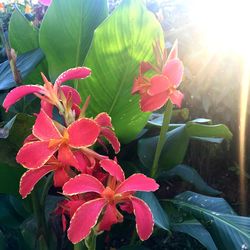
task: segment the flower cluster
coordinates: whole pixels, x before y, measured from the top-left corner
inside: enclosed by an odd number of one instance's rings
[[[166,49],[162,50],[160,44],[157,42],[154,46],[154,52],[156,59],[156,66],[148,62],[142,62],[140,65],[139,74],[137,78],[135,79],[132,91],[132,94],[139,93],[141,98],[140,101],[140,107],[143,112],[149,112],[154,111],[159,109],[170,99],[172,103],[180,107],[183,99],[183,94],[177,89],[181,82],[183,74],[184,68],[182,62],[178,58],[178,50],[177,41],[174,44],[167,58],[167,53]],[[149,71],[153,71],[153,76],[149,77],[145,74]]]
[[[30,194],[38,181],[49,173],[53,171],[53,185],[61,190],[66,199],[59,203],[55,213],[62,215],[62,229],[67,230],[67,217],[71,218],[68,230],[68,237],[74,244],[86,238],[92,230],[99,232],[110,229],[112,225],[123,221],[122,211],[135,214],[137,232],[141,240],[147,240],[152,232],[154,223],[151,211],[147,204],[135,196],[135,191],[155,191],[159,187],[155,180],[142,174],[134,174],[126,179],[123,171],[116,159],[111,159],[107,156],[97,153],[94,149],[97,144],[101,145],[107,151],[106,142],[110,143],[115,153],[119,152],[120,144],[115,134],[110,117],[107,113],[100,113],[94,118],[87,118],[85,114],[90,98],[82,104],[81,97],[77,91],[64,83],[70,80],[86,78],[90,76],[91,70],[85,67],[78,67],[66,71],[59,76],[53,85],[42,73],[44,85],[22,85],[12,90],[6,97],[2,106],[7,110],[20,99],[29,94],[35,94],[41,101],[41,109],[36,118],[31,134],[25,140],[16,157],[17,162],[27,169],[20,181],[20,193],[23,198]]]

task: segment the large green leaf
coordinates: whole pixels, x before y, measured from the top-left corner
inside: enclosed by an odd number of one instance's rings
[[[39,33],[38,29],[29,21],[27,19],[20,11],[17,7],[14,12],[12,14],[9,24],[9,30],[8,35],[11,47],[14,48],[18,55],[23,54],[29,51],[40,48],[39,47],[39,38],[38,40]],[[31,83],[35,83],[42,82],[42,80],[40,72],[47,73],[47,64],[45,59],[43,59],[43,61],[37,65],[33,71],[25,78],[24,77],[23,82]]]
[[[107,2],[103,0],[54,0],[45,15],[40,30],[40,45],[46,56],[49,68],[49,74],[52,81],[54,81],[56,77],[64,71],[70,68],[82,65],[90,46],[95,28],[107,17]]]
[[[190,183],[199,191],[205,194],[212,195],[217,195],[221,193],[221,192],[209,186],[208,185],[202,178],[195,169],[186,165],[178,165],[176,166],[170,170],[165,172],[166,173],[162,173],[160,177],[165,179],[166,181],[166,178],[171,178],[177,176],[181,178],[181,179]]]
[[[221,198],[217,198],[206,196],[191,192],[185,192],[175,197],[175,199],[171,201],[174,205],[183,210],[190,213],[206,227],[213,239],[217,247],[222,250],[235,249],[248,249],[250,245],[250,217],[245,217],[237,216],[225,200]]]
[[[186,153],[189,143],[190,139],[198,140],[202,140],[207,142],[220,143],[224,139],[228,139],[228,140],[232,138],[232,134],[228,128],[224,124],[214,125],[209,125],[201,124],[207,120],[200,119],[202,120],[196,120],[183,124],[171,126],[171,131],[167,132],[166,137],[166,142],[164,145],[159,161],[159,166],[160,170],[169,170],[175,166],[182,163]],[[138,153],[140,160],[144,166],[150,169],[152,165],[159,136],[154,136],[139,140],[138,145]],[[161,122],[158,120],[157,124]]]
[[[24,79],[28,74],[34,70],[37,65],[41,62],[44,57],[44,55],[41,49],[36,49],[31,51],[30,51],[21,55],[17,57],[17,61],[16,63],[17,67],[21,74],[22,79]],[[9,61],[6,61],[1,64],[0,65],[0,90],[7,90],[16,86],[10,66]]]
[[[179,232],[185,233],[196,239],[204,246],[209,250],[217,250],[217,248],[211,236],[204,226],[196,220],[192,219],[194,220],[186,220],[182,222],[178,223],[175,223],[171,224],[173,230]]]
[[[136,196],[140,198],[146,202],[150,208],[152,212],[155,224],[159,227],[165,230],[168,230],[169,232],[169,221],[167,215],[161,206],[159,202],[155,196],[152,192],[138,192],[137,191]]]
[[[88,112],[92,115],[105,111],[111,115],[113,124],[119,139],[123,142],[128,142],[135,138],[145,125],[149,114],[141,112],[138,103],[139,97],[130,95],[134,79],[138,73],[139,63],[143,60],[150,61],[153,57],[153,52],[152,45],[157,40],[163,41],[163,34],[159,23],[156,19],[153,14],[148,11],[141,1],[124,0],[121,4],[103,24],[98,27],[95,32],[92,45],[85,61],[85,65],[92,69],[92,76],[84,81],[79,83],[79,91],[84,97],[91,96],[91,100]]]

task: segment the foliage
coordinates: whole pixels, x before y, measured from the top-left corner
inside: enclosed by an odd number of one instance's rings
[[[69,226],[68,235],[71,242],[75,243],[85,238],[89,249],[104,245],[124,249],[140,249],[148,249],[154,238],[164,237],[164,242],[171,244],[171,234],[185,233],[194,238],[208,249],[240,249],[250,246],[249,218],[238,216],[224,199],[205,195],[218,196],[220,192],[207,184],[194,167],[185,165],[184,160],[191,140],[220,144],[224,140],[228,141],[232,139],[232,133],[224,124],[214,124],[208,119],[198,119],[171,125],[171,115],[177,114],[175,109],[172,113],[173,103],[180,107],[181,98],[176,101],[172,95],[179,85],[179,81],[171,85],[171,92],[166,81],[166,64],[173,60],[178,60],[177,46],[173,46],[173,57],[165,58],[158,50],[158,56],[154,57],[156,42],[161,47],[163,43],[163,33],[157,20],[140,1],[125,0],[109,14],[106,1],[54,0],[48,8],[40,26],[26,18],[20,9],[14,9],[9,24],[9,44],[16,50],[17,58],[16,65],[21,74],[22,84],[6,95],[16,84],[12,69],[7,60],[0,65],[0,93],[4,108],[8,109],[13,105],[8,116],[1,112],[2,123],[0,145],[0,194],[1,213],[0,220],[0,245],[10,246],[9,233],[16,231],[15,249],[41,249],[52,248],[71,249],[71,244],[66,236],[66,230]],[[145,113],[140,110],[139,97],[131,95],[134,80],[142,71],[144,63],[158,67],[158,71],[151,67],[150,72],[143,72],[143,83],[154,85],[156,71],[164,80],[163,91],[166,96],[162,105],[164,114],[154,114],[153,118],[149,120],[150,112]],[[153,179],[145,176],[150,174],[159,183],[166,182],[177,177],[192,184],[195,190],[203,194],[188,191],[171,198],[160,195],[161,189],[155,194],[148,191],[154,191],[159,187]],[[152,232],[145,232],[147,226],[152,228],[151,217],[156,225],[152,238],[142,243],[134,236],[130,239],[134,231],[134,218],[131,214],[131,203],[134,210],[139,237],[143,240],[147,239]],[[95,214],[93,221],[78,224],[82,219],[83,211]],[[42,109],[39,113],[40,104],[27,94],[34,94],[42,100]],[[119,210],[109,205],[110,199],[120,205]],[[19,191],[25,200],[21,200],[18,191],[19,180],[22,175]],[[27,114],[38,112],[34,125],[34,117]],[[91,231],[84,232],[89,222]],[[120,152],[116,155],[121,147],[115,135],[122,143]],[[87,196],[81,193],[95,191]],[[26,142],[22,145],[27,135],[31,135]],[[41,84],[43,78],[45,86],[29,84]],[[40,70],[45,74],[42,78],[39,74]],[[121,210],[128,211],[122,217]],[[112,225],[124,220],[124,224]],[[160,159],[155,160],[157,151]],[[80,107],[81,99],[86,100]],[[106,231],[96,238],[102,230]],[[182,77],[182,69],[178,75]],[[72,85],[79,91],[79,95]],[[168,99],[167,110],[165,104]]]

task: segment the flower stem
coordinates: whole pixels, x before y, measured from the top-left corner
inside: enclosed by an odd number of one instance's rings
[[[87,248],[84,242],[82,241],[76,244],[74,244],[74,250],[87,250]]]
[[[34,189],[31,195],[32,197],[32,202],[34,214],[37,221],[38,238],[39,242],[40,250],[47,250],[48,248],[48,239],[46,222],[44,214],[44,210],[41,206],[41,205],[37,196],[36,190]]]
[[[48,192],[52,184],[53,179],[53,175],[52,173],[47,177],[46,182],[44,186],[40,201],[41,207],[44,208],[47,195],[48,195]]]
[[[152,169],[151,167],[151,172],[150,174],[152,178],[155,178],[156,173],[157,175],[158,168],[158,164],[162,149],[166,141],[166,134],[168,130],[171,117],[173,108],[173,105],[171,101],[169,100],[168,100],[164,114],[162,126],[161,127],[159,139],[157,145],[154,159]]]
[[[94,230],[93,229],[89,236],[85,239],[85,244],[88,250],[95,250],[96,248],[96,240],[97,236]]]

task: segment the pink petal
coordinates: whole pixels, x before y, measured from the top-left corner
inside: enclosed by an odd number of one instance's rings
[[[154,223],[152,213],[150,209],[146,203],[142,200],[138,198],[134,197],[131,197],[131,201],[134,209],[134,211],[136,222],[136,229],[139,236],[142,241],[147,240],[150,236],[152,234],[153,230]]]
[[[107,128],[102,128],[101,131],[101,136],[105,137],[112,146],[116,154],[120,151],[120,143],[114,132],[111,129]]]
[[[68,130],[69,138],[69,145],[73,147],[79,148],[80,147],[85,147],[93,145],[97,139],[98,136],[100,132],[100,127],[94,120],[85,118],[83,118],[76,121],[69,126],[67,130]]]
[[[145,94],[141,96],[140,105],[142,111],[145,112],[150,112],[155,111],[161,108],[167,101],[169,97],[166,90],[166,92],[164,92],[154,96],[151,96],[147,94]]]
[[[54,107],[53,105],[49,103],[44,100],[41,100],[41,107],[47,115],[51,118],[52,118],[53,114],[53,107]]]
[[[145,85],[144,84],[144,80],[142,76],[140,74],[138,77],[134,79],[134,82],[131,93],[132,95],[136,93],[137,92],[139,92],[143,89],[145,88],[141,86]]]
[[[70,176],[67,173],[63,167],[59,167],[55,170],[53,178],[53,182],[55,187],[62,187],[66,182],[70,180]]]
[[[55,169],[55,166],[48,166],[50,165],[39,168],[40,169],[30,170],[26,171],[22,176],[20,180],[20,186],[19,193],[21,194],[22,198],[26,198],[29,193],[30,195],[30,193],[39,180],[47,174]]]
[[[49,6],[51,4],[52,0],[39,0],[40,3],[46,6]]]
[[[150,81],[151,85],[147,92],[149,95],[153,96],[161,93],[167,90],[168,88],[172,86],[172,84],[167,77],[166,77],[162,75],[156,75],[152,77]]]
[[[107,127],[112,128],[111,117],[105,112],[98,114],[94,120],[102,127]]]
[[[156,191],[159,187],[159,186],[155,181],[154,179],[148,177],[143,174],[134,174],[128,178],[117,187],[116,192],[117,193],[121,193],[135,191]]]
[[[66,98],[71,94],[73,103],[78,105],[80,104],[82,100],[81,101],[81,97],[77,90],[69,86],[65,85],[63,86],[61,86],[61,90],[62,90]]]
[[[23,143],[24,144],[31,142],[38,141],[38,137],[37,139],[33,134],[30,134],[30,135],[26,137]]]
[[[90,175],[85,174],[81,174],[69,180],[63,187],[63,194],[66,195],[72,195],[90,192],[94,192],[100,194],[105,189],[103,185],[99,180],[94,177]]]
[[[87,77],[91,74],[91,70],[89,68],[85,67],[79,67],[75,68],[72,68],[64,72],[56,79],[55,84],[56,87],[61,85],[63,83],[70,80],[78,79],[82,79]]]
[[[31,142],[24,145],[23,146],[19,151],[16,157],[16,161],[22,165],[24,167],[30,169],[34,169],[39,168],[45,164],[57,150],[57,148],[55,147],[49,147],[49,142],[47,141],[34,141],[36,142]]]
[[[24,85],[15,88],[9,92],[5,99],[3,103],[3,107],[8,111],[9,108],[18,101],[25,96],[29,94],[36,93],[42,93],[44,89],[42,86],[32,85]]]
[[[178,57],[178,41],[176,40],[173,45],[171,51],[170,51],[167,59],[168,61],[173,59],[177,59]]]
[[[58,151],[58,160],[64,164],[67,165],[72,166],[78,169],[79,168],[79,164],[73,153],[70,149],[68,145],[64,144],[62,145],[61,145]]]
[[[109,159],[105,159],[101,161],[100,162],[100,166],[107,172],[112,176],[116,178],[118,181],[123,182],[125,180],[125,176],[123,171],[121,167],[114,161]]]
[[[33,127],[33,134],[38,138],[43,141],[46,140],[55,139],[59,139],[63,137],[56,127],[52,119],[41,109],[40,113],[38,114],[37,118]]]
[[[117,210],[115,206],[116,205],[112,205],[108,204],[106,208],[102,219],[99,224],[98,229],[98,231],[102,231],[104,230],[108,231],[110,230],[112,225],[118,223],[117,215],[116,217],[118,211]]]
[[[175,104],[177,107],[181,108],[182,101],[184,96],[183,93],[178,90],[174,91],[170,96],[170,99],[174,105]]]
[[[99,216],[106,203],[105,199],[101,198],[99,199],[92,200],[90,201],[85,203],[77,209],[77,210],[74,214],[70,222],[70,225],[68,231],[68,237],[71,242],[75,244],[79,242],[85,238],[90,234],[91,230],[96,224]]]
[[[143,74],[147,72],[152,69],[152,65],[148,62],[142,61],[140,65],[140,73]]]
[[[163,69],[163,74],[168,78],[172,85],[173,85],[176,87],[178,87],[180,84],[182,80],[184,69],[184,67],[182,63],[179,59],[174,59],[167,62]]]
[[[87,173],[87,167],[89,167],[90,163],[87,157],[88,156],[86,156],[80,151],[77,151],[73,152],[73,153],[78,162],[78,167],[76,167],[78,171],[80,171],[82,173]]]

